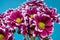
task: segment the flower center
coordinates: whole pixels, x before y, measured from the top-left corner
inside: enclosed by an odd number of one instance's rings
[[[39,22],[38,24],[39,28],[44,29],[45,28],[45,24],[43,22]]]
[[[0,34],[0,40],[1,40],[5,37],[4,36],[3,34]]]
[[[30,18],[33,18],[35,16],[31,15],[30,14]]]
[[[17,23],[20,23],[21,21],[20,17],[19,19],[18,17],[16,20]]]

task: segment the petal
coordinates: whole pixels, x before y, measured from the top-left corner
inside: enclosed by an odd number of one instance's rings
[[[53,27],[49,27],[45,29],[49,32],[53,32],[54,28]]]
[[[46,29],[46,30],[48,34],[48,36],[50,36],[54,30],[54,28],[53,27],[49,27],[47,28]]]
[[[42,30],[44,31],[40,33],[40,35],[43,39],[44,38],[48,35],[47,34],[46,30]]]
[[[52,25],[52,21],[47,21],[46,24],[46,26],[51,26]]]

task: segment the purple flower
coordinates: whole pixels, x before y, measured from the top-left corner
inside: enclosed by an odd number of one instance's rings
[[[45,17],[42,13],[40,16],[36,15],[35,19],[37,27],[36,28],[35,34],[37,35],[37,34],[41,37],[45,37],[50,35],[53,31],[53,22],[52,22],[50,17],[46,16]]]
[[[15,23],[19,23],[23,22],[23,19],[22,12],[19,11],[15,11],[11,13],[13,14],[10,15],[10,18],[11,20],[17,22]]]
[[[13,36],[12,35],[11,31],[10,33],[8,29],[2,26],[1,28],[0,26],[0,40],[8,40],[10,38],[12,40],[14,39],[9,37]]]
[[[24,18],[22,14],[23,13],[17,10],[13,10],[15,11],[12,11],[11,15],[10,13],[8,20],[7,18],[8,24],[9,26],[14,29],[16,27],[22,24],[23,22],[24,24]]]
[[[33,19],[35,14],[37,14],[37,7],[35,7],[27,9],[27,14],[26,14],[29,18]]]

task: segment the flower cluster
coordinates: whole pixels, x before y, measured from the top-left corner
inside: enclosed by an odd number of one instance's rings
[[[16,28],[18,28],[18,34],[23,34],[25,38],[24,40],[28,40],[26,38],[26,36],[32,40],[35,40],[35,37],[39,37],[39,39],[44,40],[50,40],[52,39],[48,37],[53,33],[54,29],[54,22],[60,23],[60,19],[58,14],[56,13],[56,9],[54,8],[49,8],[45,5],[47,4],[43,4],[45,3],[41,0],[40,1],[34,0],[30,2],[30,1],[27,2],[20,7],[16,9],[10,9],[5,12],[1,14],[0,15],[0,40],[14,40],[13,36],[13,32],[14,33]]]

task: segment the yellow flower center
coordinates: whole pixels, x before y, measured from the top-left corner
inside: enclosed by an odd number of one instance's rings
[[[5,37],[4,36],[3,34],[0,34],[0,40],[1,40]]]
[[[39,22],[38,24],[39,28],[44,29],[45,28],[45,24],[43,22]]]
[[[30,18],[33,18],[35,16],[31,15],[30,14]]]
[[[18,17],[16,20],[17,23],[20,23],[21,21],[20,17],[19,19]]]

